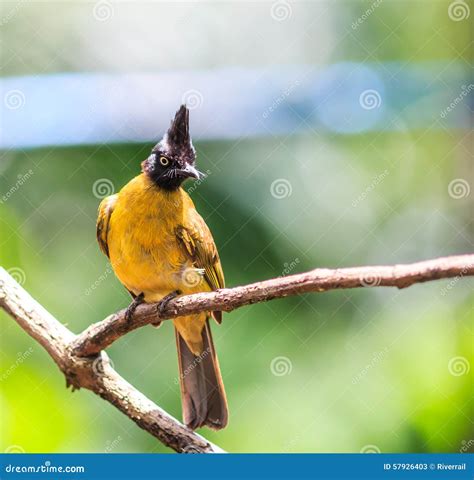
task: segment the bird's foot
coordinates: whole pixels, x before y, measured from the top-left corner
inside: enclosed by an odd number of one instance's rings
[[[125,319],[127,324],[131,322],[133,318],[133,316],[137,308],[140,304],[144,303],[144,293],[142,293],[137,296],[136,296],[128,307],[125,314]]]
[[[158,306],[158,312],[160,317],[162,317],[166,308],[166,307],[171,300],[175,298],[182,293],[180,292],[182,291],[176,290],[163,297]]]

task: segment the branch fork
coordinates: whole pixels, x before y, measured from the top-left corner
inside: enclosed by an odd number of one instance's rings
[[[456,278],[456,282],[463,277],[474,276],[474,254],[439,258],[410,264],[386,266],[370,266],[335,269],[317,269],[304,273],[264,281],[237,287],[179,297],[166,303],[165,307],[160,309],[158,304],[143,304],[138,306],[131,321],[126,320],[126,310],[122,310],[97,323],[93,324],[80,334],[76,336],[33,299],[4,269],[0,267],[0,305],[20,326],[27,333],[42,345],[66,377],[67,386],[71,386],[73,390],[81,388],[89,389],[113,405],[138,425],[167,446],[181,453],[225,453],[221,449],[185,426],[154,403],[121,377],[111,366],[108,356],[103,350],[128,332],[151,323],[194,313],[210,311],[230,311],[245,305],[303,293],[363,287],[390,287],[405,288],[414,284],[441,279]]]

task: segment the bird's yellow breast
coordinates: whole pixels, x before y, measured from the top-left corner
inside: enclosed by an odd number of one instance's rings
[[[191,266],[176,236],[176,227],[186,224],[187,213],[190,208],[194,209],[193,202],[184,190],[180,189],[170,192],[157,189],[146,176],[142,174],[132,180],[120,192],[110,222],[108,236],[108,244],[111,263],[117,276],[127,289],[137,295],[143,292],[147,302],[158,301],[164,296],[175,290],[183,291],[182,278],[183,270]]]

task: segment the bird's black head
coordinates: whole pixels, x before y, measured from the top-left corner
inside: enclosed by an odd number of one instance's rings
[[[174,118],[167,132],[159,143],[155,145],[150,155],[142,164],[142,171],[151,179],[153,183],[159,187],[170,191],[178,189],[186,178],[194,178],[199,179],[203,175],[194,167],[196,155],[189,133],[189,111],[185,105],[182,105],[176,113]]]

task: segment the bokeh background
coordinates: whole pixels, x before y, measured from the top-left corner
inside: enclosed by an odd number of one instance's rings
[[[473,251],[472,111],[472,2],[406,2],[378,0],[371,2],[64,2],[1,2],[1,59],[0,262],[30,293],[71,330],[78,332],[130,302],[95,243],[95,212],[102,197],[117,190],[139,172],[139,165],[160,137],[182,100],[191,108],[191,127],[200,169],[209,173],[205,182],[185,185],[214,234],[229,287],[315,268],[407,262]],[[461,452],[473,450],[473,282],[468,278],[414,286],[407,290],[371,288],[299,296],[246,307],[225,315],[223,324],[213,328],[230,405],[230,424],[224,432],[201,432],[227,451],[238,452]],[[111,406],[87,391],[69,392],[64,379],[46,353],[1,311],[0,451],[53,452],[169,452]],[[181,415],[174,336],[169,321],[159,331],[147,326],[124,337],[108,350],[116,369],[130,382],[174,416]]]

